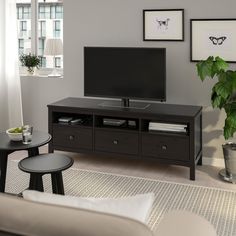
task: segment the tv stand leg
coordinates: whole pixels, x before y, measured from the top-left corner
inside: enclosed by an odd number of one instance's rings
[[[202,166],[202,157],[201,157],[198,162],[197,165]]]
[[[195,178],[195,165],[194,165],[190,167],[190,180],[193,180],[194,182]]]
[[[198,161],[197,165],[202,166],[202,155],[201,155]]]

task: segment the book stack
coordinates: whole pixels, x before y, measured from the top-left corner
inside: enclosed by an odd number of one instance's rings
[[[153,122],[149,122],[149,128],[148,126],[149,131],[159,131],[174,132],[187,133],[187,125],[185,124],[175,124],[165,123]]]

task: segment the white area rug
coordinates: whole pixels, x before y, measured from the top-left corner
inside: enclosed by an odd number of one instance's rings
[[[212,188],[189,185],[160,181],[149,179],[98,172],[71,167],[70,169],[63,172],[64,185],[66,194],[70,195],[88,197],[106,197],[113,198],[134,195],[140,193],[154,192],[156,197],[148,224],[152,229],[157,227],[164,214],[169,211],[175,209],[182,209],[193,212],[202,216],[212,223],[217,230],[219,236],[236,236],[236,192]],[[20,171],[17,166],[18,165],[17,161],[9,160],[8,166],[6,192],[19,193],[28,187],[29,178],[29,174]],[[44,178],[44,187],[46,192],[51,192],[51,183],[50,176],[46,175]]]

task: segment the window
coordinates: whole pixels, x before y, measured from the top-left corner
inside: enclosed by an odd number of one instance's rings
[[[39,8],[39,19],[50,19],[50,6],[48,5],[41,5],[40,3]]]
[[[17,4],[18,35],[19,55],[23,53],[30,53],[37,54],[39,57],[40,55],[42,72],[48,72],[47,68],[52,68],[54,67],[63,68],[63,56],[57,56],[57,59],[54,60],[53,56],[45,56],[44,53],[46,45],[47,39],[52,38],[60,38],[63,42],[63,0],[16,0]]]
[[[61,22],[59,21],[54,21],[53,34],[54,38],[60,38],[61,28]]]
[[[38,36],[41,37],[46,37],[46,21],[39,21],[39,26],[38,24],[39,31]]]
[[[59,57],[55,57],[55,67],[57,68],[61,68],[61,58]]]
[[[62,19],[63,17],[63,10],[62,6],[58,5],[56,7],[56,19]]]
[[[27,31],[27,22],[25,21],[20,21],[20,31],[22,32],[23,31]]]
[[[51,19],[63,19],[63,7],[60,5],[55,5],[51,6]]]
[[[39,56],[43,56],[44,54],[45,43],[45,39],[39,39],[39,47],[38,54]]]
[[[30,19],[31,16],[30,11],[30,7],[28,6],[24,7],[23,8],[23,19]]]
[[[17,7],[17,18],[18,20],[23,18],[23,13],[22,15],[23,8],[21,7]]]
[[[19,54],[25,53],[24,52],[24,39],[18,39],[19,47]]]
[[[41,65],[39,65],[43,68],[46,68],[46,57],[40,57],[41,63]]]
[[[20,4],[17,8],[17,19],[30,19],[31,17],[31,8],[29,4],[25,4],[24,7],[22,4],[20,7]]]

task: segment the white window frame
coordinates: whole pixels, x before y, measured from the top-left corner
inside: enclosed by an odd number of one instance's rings
[[[39,19],[38,18],[38,9],[39,3],[38,5],[38,0],[31,0],[31,53],[37,55],[38,55],[38,23]],[[45,76],[52,72],[52,68],[39,68],[39,75],[37,75],[38,77],[43,76]],[[63,75],[63,68],[57,68],[58,72]]]

